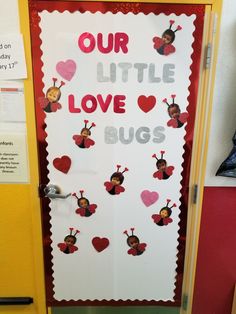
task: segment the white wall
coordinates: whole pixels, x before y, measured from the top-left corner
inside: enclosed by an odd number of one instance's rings
[[[236,129],[236,49],[236,1],[230,0],[223,0],[223,11],[221,25],[220,41],[216,77],[214,96],[210,138],[208,152],[207,167],[205,183],[206,186],[236,186],[236,178],[231,178],[215,176],[215,174],[220,165],[225,159],[227,157],[233,146],[232,137]]]

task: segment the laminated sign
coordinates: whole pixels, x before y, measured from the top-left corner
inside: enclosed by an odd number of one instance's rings
[[[59,185],[62,194],[68,194],[66,199],[51,199],[49,203],[50,252],[52,269],[51,274],[52,295],[55,301],[135,301],[175,301],[180,222],[183,193],[184,155],[186,151],[187,135],[193,133],[200,52],[203,17],[203,11],[180,6],[132,4],[91,4],[84,7],[74,2],[68,10],[66,5],[55,3],[47,8],[46,4],[33,15],[33,42],[38,44],[38,58],[34,55],[36,76],[36,107],[41,135],[40,148],[46,150],[47,168],[44,169],[49,183]]]

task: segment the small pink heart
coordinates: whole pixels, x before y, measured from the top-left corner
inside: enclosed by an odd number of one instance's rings
[[[95,237],[92,239],[92,243],[97,252],[100,252],[107,248],[109,245],[109,239],[105,238]]]
[[[141,194],[141,198],[145,206],[149,207],[150,206],[155,203],[158,199],[159,198],[159,194],[157,192],[153,192],[146,190],[144,190]]]
[[[59,73],[61,77],[69,81],[72,79],[76,71],[76,63],[72,60],[69,60],[65,61],[61,61],[57,63],[56,68],[57,72]]]
[[[147,97],[143,95],[142,95],[138,97],[138,105],[142,111],[146,113],[153,109],[156,103],[156,97],[154,96],[149,96]]]

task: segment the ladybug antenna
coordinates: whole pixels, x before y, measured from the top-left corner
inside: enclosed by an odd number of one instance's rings
[[[56,78],[52,78],[53,82],[53,87],[55,87],[55,84],[57,80]]]
[[[182,28],[179,24],[174,32],[178,32],[176,31],[182,30]]]
[[[72,232],[74,228],[69,228],[70,232],[70,235],[72,235]]]
[[[80,190],[81,198],[83,197],[84,190]]]
[[[156,159],[158,162],[158,159],[155,153],[154,155],[153,153],[152,157]]]
[[[61,83],[59,87],[58,86],[59,89],[66,84],[62,81],[61,82]]]
[[[76,230],[73,236],[75,236],[79,233],[81,232],[78,230]]]
[[[170,106],[169,103],[168,103],[166,98],[165,98],[161,101],[163,102],[169,107]]]
[[[117,172],[119,172],[119,170],[121,167],[121,165],[117,165]]]
[[[79,199],[76,194],[77,193],[73,193],[72,196],[74,196],[78,199]]]
[[[84,120],[85,126],[85,128],[87,128],[87,124],[89,121],[88,120]]]
[[[126,236],[129,237],[128,232],[126,229],[123,233],[124,234],[128,235]]]
[[[174,104],[175,99],[176,95],[171,95],[172,100],[172,104]]]
[[[168,207],[168,203],[169,204],[171,200],[169,199],[167,199],[167,202],[166,207]]]
[[[133,236],[133,233],[135,229],[136,228],[130,228],[132,234]]]
[[[169,22],[170,24],[169,29],[171,29],[172,25],[176,22],[174,20],[170,20]]]
[[[128,171],[129,169],[125,167],[125,169],[120,173],[124,174],[123,173]]]
[[[175,202],[170,208],[176,207],[176,206]]]
[[[94,123],[93,122],[89,128],[89,130],[93,127],[95,127],[97,125]]]
[[[163,159],[163,154],[164,156],[165,151],[160,151],[161,155],[161,159]]]

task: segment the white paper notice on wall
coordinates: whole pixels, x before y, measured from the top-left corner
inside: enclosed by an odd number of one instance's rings
[[[0,183],[28,183],[28,161],[27,157],[26,136],[24,133],[20,134],[8,134],[0,133]]]
[[[1,35],[0,38],[0,80],[17,79],[25,79],[27,76],[25,57],[23,41],[23,38],[21,34],[10,34],[8,35]]]

